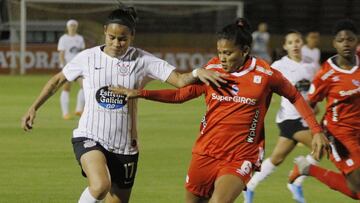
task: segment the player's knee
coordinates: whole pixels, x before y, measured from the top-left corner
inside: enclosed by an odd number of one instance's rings
[[[95,198],[100,199],[104,199],[107,193],[110,191],[111,187],[111,182],[108,180],[101,180],[94,184],[91,184],[89,185],[89,189],[94,196]]]
[[[271,157],[271,163],[276,166],[280,165],[285,159],[284,157],[280,156],[275,156]]]

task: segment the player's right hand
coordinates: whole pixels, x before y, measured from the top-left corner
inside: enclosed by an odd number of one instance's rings
[[[114,93],[117,94],[125,95],[126,96],[126,100],[135,98],[139,97],[140,93],[140,91],[135,89],[130,89],[120,86],[115,87],[110,85],[108,89]]]
[[[21,126],[24,130],[25,131],[30,131],[33,127],[34,120],[36,116],[36,111],[32,108],[30,109],[29,109],[27,113],[22,117],[21,122]]]
[[[324,133],[315,133],[312,140],[312,150],[311,154],[317,161],[321,161],[320,160],[324,154],[329,158],[331,148],[328,140]]]
[[[197,75],[199,79],[200,80],[207,85],[211,85],[209,84],[211,83],[218,87],[221,87],[221,84],[219,83],[227,83],[227,81],[225,80],[228,76],[227,74],[221,73],[214,71],[209,70],[202,68],[198,68],[197,71]]]

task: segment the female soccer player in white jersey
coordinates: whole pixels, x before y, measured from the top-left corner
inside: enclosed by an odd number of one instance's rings
[[[63,68],[65,64],[69,62],[81,51],[85,48],[85,43],[83,37],[77,33],[78,23],[76,20],[72,19],[66,22],[67,33],[61,36],[58,43],[59,59],[60,63],[60,67]],[[60,96],[60,102],[62,113],[63,118],[66,120],[70,119],[71,117],[69,110],[70,92],[71,86],[71,82],[67,82],[63,85],[63,89]],[[82,79],[78,77],[78,83],[79,81],[80,88],[77,95],[77,102],[75,111],[75,115],[81,115],[85,103],[84,94],[82,87]]]
[[[115,10],[109,15],[104,26],[105,45],[99,46],[84,50],[65,66],[62,71],[50,79],[22,119],[22,127],[27,131],[32,128],[37,111],[48,98],[52,95],[67,81],[72,81],[79,77],[83,77],[83,84],[85,96],[85,107],[80,119],[78,127],[74,130],[72,142],[76,157],[80,164],[84,175],[88,180],[88,186],[83,192],[78,203],[96,203],[106,198],[106,202],[119,203],[125,203],[129,201],[130,195],[136,172],[138,158],[137,133],[137,101],[134,100],[127,102],[122,95],[117,95],[108,90],[108,86],[116,86],[120,85],[130,88],[143,88],[147,82],[153,79],[161,80],[177,87],[182,87],[195,82],[199,79],[207,84],[211,82],[218,86],[220,81],[226,83],[222,78],[226,75],[200,68],[190,73],[181,74],[175,71],[175,67],[143,50],[129,46],[134,39],[137,16],[135,10],[131,7],[125,7]]]
[[[298,142],[305,144],[307,147],[311,148],[312,135],[306,123],[293,105],[285,98],[281,96],[281,105],[276,117],[276,122],[280,130],[280,136],[274,149],[270,157],[264,160],[260,172],[255,173],[254,175],[247,185],[247,192],[245,193],[245,203],[253,203],[254,191],[257,185],[272,173],[273,173],[277,166],[281,164],[289,153],[293,150]],[[310,86],[310,84],[315,74],[316,64],[314,63],[307,63],[302,60],[301,49],[303,45],[302,35],[298,32],[294,30],[290,30],[285,36],[283,47],[288,54],[279,60],[274,62],[271,66],[281,72],[302,94],[305,98]],[[300,203],[305,203],[301,187],[302,179],[298,179],[296,183],[287,186],[293,194],[293,198]],[[316,160],[312,156],[308,155],[307,158],[311,163],[316,164]]]

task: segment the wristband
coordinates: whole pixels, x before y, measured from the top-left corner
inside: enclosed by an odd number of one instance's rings
[[[192,72],[192,76],[195,78],[198,78],[198,71],[197,73],[198,69],[197,67],[196,70],[195,68]]]

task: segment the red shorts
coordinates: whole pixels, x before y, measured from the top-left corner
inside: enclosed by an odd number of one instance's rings
[[[341,135],[331,136],[330,134],[329,138],[331,145],[331,151],[332,149],[331,156],[330,155],[331,160],[340,171],[345,174],[348,174],[353,171],[359,168],[360,168],[360,134],[356,134],[358,135]]]
[[[221,176],[230,174],[239,177],[245,184],[249,181],[254,170],[251,162],[247,160],[235,160],[233,161],[221,160],[206,156],[196,154],[192,154],[192,158],[186,179],[185,188],[190,192],[198,196],[209,198],[214,190],[214,184],[216,179]]]

